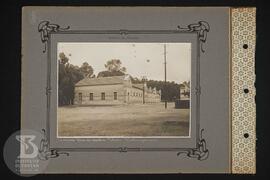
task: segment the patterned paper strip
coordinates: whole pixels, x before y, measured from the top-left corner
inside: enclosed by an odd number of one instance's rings
[[[232,165],[232,173],[241,173],[254,174],[256,171],[256,126],[255,84],[255,54],[256,32],[256,8],[233,8],[231,11],[231,44],[232,52],[231,56],[232,60],[231,64],[232,72],[231,76],[232,80],[231,85],[232,100],[231,98],[232,108],[231,114],[232,116]]]

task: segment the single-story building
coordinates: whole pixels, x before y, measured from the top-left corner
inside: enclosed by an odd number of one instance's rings
[[[180,89],[179,91],[180,95],[180,99],[177,99],[175,102],[175,108],[182,109],[186,109],[190,108],[190,81],[186,82],[186,81],[181,84],[180,85]]]
[[[132,83],[129,75],[122,76],[103,77],[95,78],[91,78],[87,77],[75,84],[75,89],[74,104],[82,104],[105,105],[131,103],[155,103],[161,101],[161,91],[157,91],[156,88],[148,88],[146,83],[142,84],[134,84]]]
[[[180,92],[179,90],[180,94],[180,99],[183,100],[189,100],[190,98],[190,81],[186,82],[187,81],[183,82],[184,83],[180,84]]]

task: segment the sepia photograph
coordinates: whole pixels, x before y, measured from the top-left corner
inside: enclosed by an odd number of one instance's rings
[[[190,91],[191,87],[191,43],[170,43],[165,42],[143,43],[131,42],[125,43],[115,42],[58,42],[57,46],[58,72],[58,97],[57,120],[57,136],[61,138],[122,137],[141,137],[145,138],[152,137],[190,137],[191,125],[190,101],[191,99]]]

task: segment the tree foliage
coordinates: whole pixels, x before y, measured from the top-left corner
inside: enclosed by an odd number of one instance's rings
[[[107,70],[106,71],[102,71],[98,73],[97,77],[105,77],[116,76],[120,76],[125,75],[126,71],[126,68],[124,67],[122,67],[122,62],[118,59],[112,59],[108,61],[106,61],[108,62],[104,65]]]
[[[90,79],[93,75],[94,71],[92,67],[93,66],[91,66],[86,62],[85,62],[81,65],[80,70],[82,73],[84,77],[89,77]]]
[[[122,62],[118,59],[112,59],[108,61],[107,62],[104,66],[105,66],[105,69],[106,67],[108,71],[112,72],[116,71],[116,72],[120,71],[124,73],[126,72],[126,68],[121,66],[122,64]]]
[[[60,106],[73,104],[74,96],[74,92],[75,84],[82,79],[86,77],[93,77],[93,69],[87,62],[83,63],[81,67],[75,66],[69,63],[69,58],[63,53],[59,53],[58,68],[59,69],[58,76],[58,105]]]
[[[121,76],[126,74],[120,71],[112,71],[114,72],[106,71],[102,71],[100,72],[99,72],[97,77],[106,77],[117,76]]]

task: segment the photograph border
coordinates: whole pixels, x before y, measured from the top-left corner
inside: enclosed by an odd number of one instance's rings
[[[207,159],[209,156],[209,151],[206,145],[206,141],[203,137],[203,131],[205,130],[200,128],[200,96],[201,92],[200,79],[200,52],[205,53],[204,46],[203,46],[207,39],[207,34],[210,30],[210,25],[205,21],[199,21],[196,23],[189,24],[188,26],[184,27],[178,25],[175,30],[107,30],[70,30],[70,26],[62,28],[60,25],[51,23],[48,21],[41,21],[38,26],[38,33],[40,33],[41,42],[44,44],[43,54],[47,53],[47,83],[46,92],[47,102],[46,109],[47,107],[46,116],[46,127],[41,130],[43,133],[43,138],[40,143],[39,150],[42,159],[47,160],[50,158],[55,158],[63,154],[68,155],[72,152],[128,152],[151,151],[172,151],[177,152],[176,155],[179,156],[184,153],[187,157],[194,158],[201,161]],[[196,70],[196,78],[197,78],[195,86],[196,102],[196,148],[143,148],[139,147],[137,148],[129,147],[107,148],[54,148],[50,147],[50,115],[51,93],[52,90],[51,85],[51,69],[50,46],[51,34],[114,34],[121,35],[122,38],[128,38],[128,34],[177,34],[180,33],[193,33],[197,35]]]

